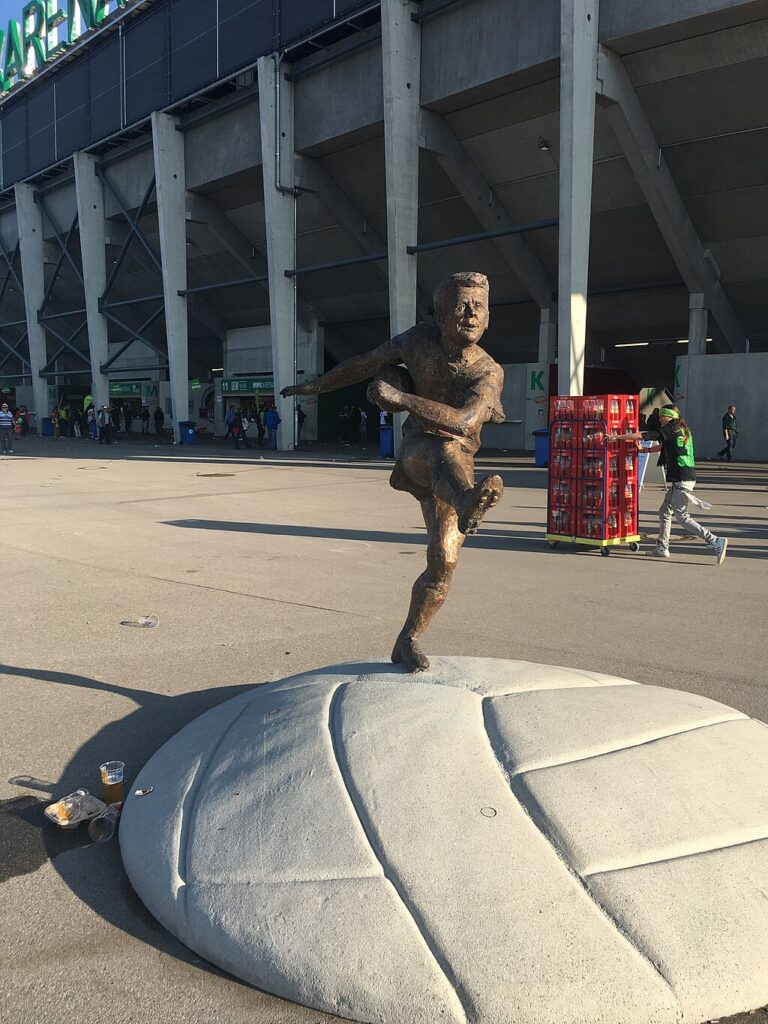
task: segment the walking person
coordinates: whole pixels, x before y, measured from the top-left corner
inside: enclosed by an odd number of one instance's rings
[[[267,410],[264,416],[264,423],[268,433],[270,451],[276,451],[278,447],[277,440],[278,429],[281,419],[275,406],[271,405]]]
[[[60,435],[60,425],[59,408],[57,404],[54,404],[51,411],[51,419],[53,430],[53,435],[55,440],[58,440]]]
[[[142,435],[147,435],[149,432],[150,415],[148,406],[143,406],[141,410],[141,429]]]
[[[226,432],[224,436],[224,441],[226,441],[233,433],[232,427],[236,417],[236,410],[234,405],[230,405],[225,416],[224,421],[227,426]]]
[[[247,417],[244,417],[239,410],[235,410],[234,417],[230,426],[231,433],[234,440],[234,448],[238,449],[241,440],[245,449],[249,447],[246,436],[247,426],[248,422]]]
[[[6,402],[3,402],[0,408],[0,445],[3,454],[13,454],[14,425],[14,416]]]
[[[99,444],[112,444],[112,422],[109,407],[104,404],[98,414]]]
[[[306,415],[301,405],[297,403],[296,411],[297,445],[301,443],[301,437],[304,425],[306,419]]]
[[[669,543],[673,516],[687,533],[693,534],[709,545],[719,566],[725,560],[728,542],[726,538],[714,535],[690,516],[688,509],[696,481],[693,441],[692,433],[676,406],[668,406],[661,409],[659,415],[660,425],[658,429],[617,435],[608,435],[606,442],[621,440],[651,440],[659,443],[646,451],[662,451],[667,484],[667,489],[659,510],[660,530],[656,545],[646,552],[647,556],[664,559],[669,558]]]
[[[359,413],[360,417],[359,428],[359,436],[360,442],[363,446],[367,444],[367,424],[368,416],[364,409],[360,406]]]
[[[98,429],[97,414],[94,406],[92,404],[88,409],[86,415],[87,418],[88,434],[91,439],[95,441],[98,439]]]
[[[259,447],[264,447],[265,429],[263,422],[263,415],[264,411],[261,406],[254,406],[255,415],[254,418],[257,430],[257,443]]]
[[[738,429],[736,417],[736,405],[731,403],[722,419],[722,425],[723,437],[725,441],[725,447],[718,452],[717,456],[719,460],[733,461],[732,452],[735,446],[738,433]]]
[[[161,437],[163,433],[164,423],[164,413],[159,404],[154,413],[155,434],[159,437]]]

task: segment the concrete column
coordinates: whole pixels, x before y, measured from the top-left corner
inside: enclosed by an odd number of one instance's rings
[[[155,112],[151,115],[156,190],[170,384],[170,392],[175,441],[180,442],[179,422],[189,419],[188,325],[186,297],[177,293],[187,287],[186,204],[184,146],[184,135],[175,129],[179,121],[167,114]]]
[[[101,373],[100,366],[108,360],[108,329],[107,320],[99,310],[99,298],[103,295],[107,280],[106,261],[103,186],[96,174],[96,157],[83,152],[77,152],[73,156],[86,310],[88,325],[88,338],[92,375],[92,394],[96,409],[109,402],[109,375]]]
[[[42,419],[50,413],[47,381],[40,376],[40,372],[47,362],[47,336],[43,325],[38,322],[38,313],[43,303],[45,292],[44,265],[44,247],[41,211],[35,203],[33,186],[26,184],[16,184],[14,188],[21,261],[31,374],[38,433],[42,433]]]
[[[586,323],[596,81],[599,0],[561,0],[559,230],[558,320],[559,328],[558,367],[558,393],[582,395],[586,350]]]
[[[708,330],[709,312],[705,305],[705,297],[703,293],[691,293],[689,297],[689,312],[688,355],[693,356],[706,354]]]
[[[324,371],[324,329],[314,317],[309,327],[299,322],[297,350],[297,382],[305,383],[317,378]],[[318,439],[318,396],[304,397],[298,399],[306,416],[302,436],[302,441],[313,441]]]
[[[541,308],[540,313],[540,320],[538,342],[538,362],[549,364],[555,361],[557,353],[557,335],[556,308]]]
[[[293,451],[295,444],[295,398],[280,398],[279,390],[296,382],[297,306],[296,278],[286,278],[284,271],[296,266],[296,204],[293,112],[293,87],[272,55],[258,60],[259,105],[268,266],[272,355],[276,402],[281,420],[278,442],[280,450]]]
[[[420,24],[410,17],[420,10],[420,5],[406,0],[381,0],[383,93],[387,216],[390,329],[391,337],[400,334],[415,323],[417,303],[417,255],[406,253],[406,246],[416,244],[418,231],[419,139],[421,128],[420,91],[421,37]],[[403,417],[395,415],[395,450],[400,445]]]

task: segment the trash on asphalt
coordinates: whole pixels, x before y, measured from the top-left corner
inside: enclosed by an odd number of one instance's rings
[[[100,815],[91,819],[89,826],[89,835],[92,840],[97,843],[109,841],[114,835],[117,827],[123,805],[122,801],[112,804]]]
[[[159,622],[159,618],[155,615],[147,615],[145,616],[141,616],[136,620],[121,620],[119,625],[139,628],[154,628],[158,626]]]
[[[106,803],[90,794],[87,790],[79,789],[65,797],[47,806],[44,811],[46,817],[60,827],[66,829],[76,828],[84,821],[88,821],[104,813],[107,808]]]
[[[142,789],[138,789],[134,791],[134,796],[138,797],[142,797],[151,794],[155,788],[153,786],[149,786]]]

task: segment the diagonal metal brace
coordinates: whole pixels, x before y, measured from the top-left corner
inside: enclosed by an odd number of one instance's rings
[[[35,193],[35,200],[45,215],[51,226],[62,253],[69,262],[80,282],[84,285],[84,279],[81,269],[77,264],[69,250],[70,242],[75,231],[78,227],[78,213],[76,212],[65,239],[62,239],[61,234],[56,223],[45,204],[43,197],[41,193]]]
[[[42,377],[49,368],[54,365],[59,356],[66,348],[70,351],[85,363],[90,366],[90,360],[89,356],[78,349],[73,344],[74,340],[87,328],[87,319],[80,324],[68,339],[56,329],[48,323],[45,328],[61,342],[63,347],[57,353],[46,365],[40,372]]]
[[[105,373],[122,354],[136,341],[140,341],[162,358],[167,360],[167,353],[146,338],[143,333],[161,316],[165,307],[161,305],[157,310],[146,319],[139,329],[135,330],[108,309],[103,310],[103,314],[129,334],[129,338],[108,361],[101,365],[100,372]]]
[[[149,186],[139,206],[135,217],[132,216],[126,204],[117,190],[110,181],[101,165],[96,164],[96,173],[111,192],[119,206],[130,228],[130,232],[123,243],[120,255],[108,281],[101,299],[103,301],[107,296],[133,237],[137,237],[147,252],[158,271],[162,274],[162,264],[160,258],[147,240],[140,227],[139,222],[144,214],[152,194],[155,190],[155,177],[153,176]]]

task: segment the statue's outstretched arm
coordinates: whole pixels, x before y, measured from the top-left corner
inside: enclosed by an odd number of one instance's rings
[[[329,392],[370,378],[382,367],[389,364],[396,365],[402,361],[399,339],[395,337],[367,353],[344,360],[332,370],[312,381],[299,385],[285,387],[280,391],[284,398],[294,395],[309,395]]]

